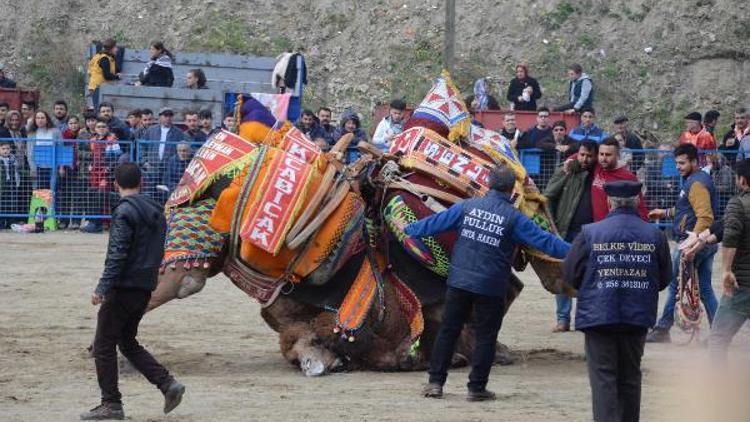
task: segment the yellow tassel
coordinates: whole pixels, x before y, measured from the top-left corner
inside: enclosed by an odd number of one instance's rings
[[[234,133],[238,133],[238,129],[241,121],[241,109],[244,102],[244,94],[239,94],[236,101],[235,108],[235,128]]]

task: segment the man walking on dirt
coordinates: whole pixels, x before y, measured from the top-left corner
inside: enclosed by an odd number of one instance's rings
[[[449,209],[407,226],[404,232],[416,242],[418,237],[424,237],[454,229],[459,236],[453,248],[447,285],[445,306],[439,333],[432,350],[428,384],[423,391],[424,397],[441,398],[457,340],[465,324],[473,314],[475,341],[472,359],[472,370],[469,376],[467,400],[472,401],[495,400],[495,394],[486,389],[488,378],[495,356],[497,337],[503,319],[507,281],[511,273],[511,264],[514,247],[519,244],[528,245],[553,257],[562,258],[568,253],[570,245],[552,234],[541,229],[522,213],[513,207],[511,196],[515,183],[515,175],[509,167],[501,166],[491,171],[489,179],[490,189],[484,197],[471,199],[455,204]]]
[[[81,414],[81,420],[125,419],[118,384],[117,345],[125,357],[153,384],[159,388],[165,397],[164,414],[168,413],[179,405],[186,388],[174,379],[165,368],[154,359],[136,340],[138,326],[157,282],[159,268],[164,250],[166,223],[162,207],[150,197],[140,194],[141,171],[136,163],[124,163],[115,169],[115,184],[122,198],[113,212],[108,248],[103,274],[91,298],[92,305],[102,305],[98,313],[94,352],[98,382],[102,393],[101,404],[88,412]]]
[[[666,288],[672,277],[668,242],[662,231],[639,218],[637,207],[642,186],[640,182],[628,181],[618,181],[604,184],[611,210],[604,220],[583,226],[563,264],[563,281],[577,290],[578,304],[576,314],[576,329],[585,333],[585,348],[592,398],[593,420],[599,422],[638,422],[640,413],[641,389],[641,362],[647,330],[656,320],[659,291]]]

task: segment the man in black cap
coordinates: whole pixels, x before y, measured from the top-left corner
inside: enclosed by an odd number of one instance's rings
[[[497,337],[503,318],[508,280],[511,274],[512,255],[516,245],[525,244],[554,257],[561,258],[567,254],[570,245],[551,233],[544,231],[513,206],[511,194],[515,185],[515,175],[510,168],[502,166],[491,170],[489,184],[490,189],[484,197],[470,199],[459,203],[444,211],[409,225],[405,229],[410,241],[451,230],[457,232],[458,238],[453,248],[447,285],[445,306],[439,333],[432,350],[428,384],[423,391],[424,397],[441,398],[458,337],[471,316],[473,320],[475,340],[467,399],[471,401],[495,400],[495,394],[486,389],[489,373],[494,360]]]
[[[576,315],[575,328],[584,332],[586,357],[592,394],[593,420],[598,421],[638,421],[640,412],[641,378],[641,362],[647,329],[655,323],[657,312],[658,292],[668,286],[672,275],[668,241],[663,233],[640,218],[637,208],[642,183],[630,181],[619,181],[604,184],[611,210],[603,221],[583,226],[563,264],[563,280],[578,291],[578,303]]]
[[[631,171],[635,172],[643,165],[644,155],[641,139],[631,131],[629,129],[629,120],[627,116],[619,116],[613,122],[613,126],[614,132],[612,136],[620,142],[621,150],[621,159],[629,163]],[[631,159],[627,159],[628,152],[632,155]]]

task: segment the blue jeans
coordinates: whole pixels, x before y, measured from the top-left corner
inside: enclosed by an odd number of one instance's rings
[[[705,307],[709,322],[711,325],[718,306],[717,300],[711,285],[712,266],[714,258],[718,248],[717,245],[709,245],[699,252],[694,258],[698,280],[701,301]],[[663,310],[662,316],[657,324],[657,328],[666,329],[670,329],[674,322],[674,314],[676,302],[677,288],[677,282],[679,274],[679,267],[681,252],[676,248],[672,251],[673,279],[669,286],[668,297]]]
[[[714,320],[709,337],[709,352],[713,361],[720,364],[726,360],[727,352],[729,346],[732,340],[735,335],[750,316],[750,288],[746,287],[741,287],[736,289],[732,297],[723,296]]]
[[[555,296],[556,302],[556,307],[557,323],[563,323],[570,324],[571,318],[572,305],[573,299],[565,294],[558,294]]]

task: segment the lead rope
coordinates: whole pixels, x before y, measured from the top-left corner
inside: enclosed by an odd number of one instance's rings
[[[701,306],[700,297],[699,281],[697,277],[694,262],[685,260],[682,255],[679,264],[678,285],[678,289],[676,301],[675,316],[676,323],[682,330],[691,334],[689,339],[681,345],[689,345],[694,339],[699,341],[700,335],[700,327],[703,314],[703,310]]]

